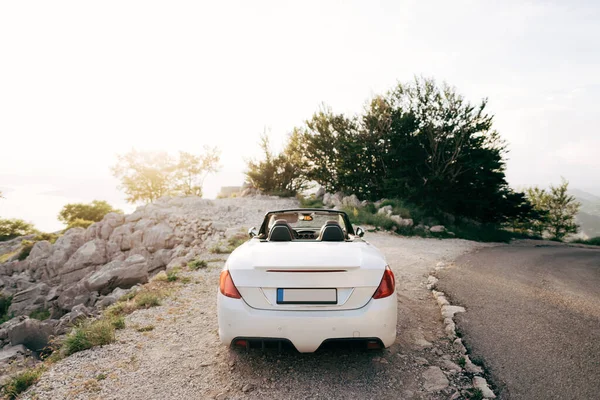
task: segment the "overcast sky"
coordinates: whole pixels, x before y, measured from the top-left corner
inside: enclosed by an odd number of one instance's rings
[[[354,113],[361,110],[368,98],[418,74],[449,82],[474,103],[487,96],[496,127],[510,145],[507,176],[511,185],[548,184],[564,176],[576,187],[600,194],[599,128],[600,122],[600,4],[592,1],[295,1],[196,1],[158,2],[142,1],[0,2],[0,188],[7,198],[0,201],[0,217],[22,217],[47,230],[61,228],[55,216],[65,202],[105,199],[130,211],[109,172],[117,154],[133,149],[200,152],[205,144],[222,148],[222,172],[206,181],[204,193],[213,198],[221,185],[239,185],[243,180],[244,160],[257,155],[259,134],[269,127],[275,144],[280,145],[288,132],[311,116],[322,102],[339,112]]]

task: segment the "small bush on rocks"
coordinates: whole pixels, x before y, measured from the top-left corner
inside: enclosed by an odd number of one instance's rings
[[[146,326],[140,327],[136,329],[139,332],[148,332],[154,330],[154,325],[148,325]]]
[[[246,234],[240,233],[233,236],[228,239],[228,243],[229,247],[227,252],[231,252],[244,243],[248,240],[248,236]]]
[[[168,280],[168,276],[166,272],[165,271],[161,271],[152,278],[151,281],[156,282],[167,282]]]
[[[111,323],[116,330],[124,329],[126,327],[125,320],[124,316],[115,316],[110,319]]]
[[[135,304],[140,308],[148,308],[162,305],[161,304],[161,296],[157,293],[149,291],[142,291],[135,297]]]
[[[115,339],[115,328],[110,320],[104,319],[98,319],[100,320],[91,321],[87,320],[75,328],[73,330],[66,338],[63,345],[64,352],[67,356],[96,346],[100,346],[112,343]]]
[[[210,248],[209,251],[214,254],[224,254],[228,253],[227,249],[222,248],[220,245],[215,245]]]
[[[298,195],[297,197],[300,203],[300,207],[303,208],[324,208],[323,200],[315,198],[313,194],[309,197],[305,197]]]
[[[7,296],[0,294],[0,324],[5,322],[12,318],[14,314],[10,313],[9,315],[8,310],[12,303],[12,296]]]
[[[209,265],[208,264],[205,260],[198,259],[194,259],[187,264],[189,269],[194,270],[205,268]]]
[[[37,310],[30,313],[29,317],[33,319],[37,319],[41,321],[45,320],[49,318],[51,314],[49,309],[40,309],[42,310]]]
[[[23,240],[21,243],[21,248],[20,252],[18,256],[18,260],[22,261],[26,259],[29,255],[35,243],[35,242],[27,240]]]
[[[10,399],[16,399],[18,395],[26,390],[38,381],[45,367],[41,366],[35,368],[29,369],[17,375],[10,379],[3,389],[4,394],[5,398]]]
[[[179,279],[178,274],[180,270],[179,268],[173,268],[172,270],[167,273],[167,281],[170,282],[174,282],[178,280]]]

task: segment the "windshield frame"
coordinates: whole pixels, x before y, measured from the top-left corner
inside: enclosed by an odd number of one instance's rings
[[[291,209],[277,210],[270,211],[266,213],[259,231],[259,236],[262,237],[267,235],[267,231],[269,222],[271,218],[274,214],[291,213],[295,212],[298,213],[311,213],[315,212],[327,214],[331,214],[332,216],[339,217],[341,216],[344,222],[347,234],[350,235],[355,235],[353,227],[349,219],[348,215],[344,211],[338,210],[334,210],[318,208],[299,208],[295,209]]]

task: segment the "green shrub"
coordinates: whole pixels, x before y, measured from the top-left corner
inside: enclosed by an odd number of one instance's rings
[[[385,230],[394,231],[400,234],[407,235],[411,235],[415,234],[414,229],[411,227],[401,225],[386,215],[382,214],[374,214],[363,208],[346,208],[343,210],[347,213],[352,224],[363,225],[371,225]]]
[[[118,316],[112,316],[114,317],[110,318],[110,321],[112,325],[116,330],[120,330],[125,328],[126,326],[125,320],[124,316],[120,315]]]
[[[587,239],[580,239],[575,241],[575,243],[585,244],[589,245],[600,246],[600,236],[598,236],[593,238]]]
[[[104,319],[101,319],[93,321],[86,320],[78,326],[74,328],[66,338],[63,345],[64,352],[66,356],[97,346],[102,346],[114,342],[115,338],[115,328],[110,320]]]
[[[136,329],[139,332],[148,332],[154,330],[155,327],[152,325],[148,325],[146,326],[140,327]]]
[[[162,305],[161,304],[161,298],[160,294],[154,292],[148,291],[140,291],[135,298],[135,303],[137,307],[142,308],[148,308]]]
[[[12,318],[14,314],[8,314],[8,311],[12,303],[12,296],[6,296],[2,294],[0,294],[0,324],[5,322]]]
[[[208,265],[208,263],[204,260],[199,259],[195,259],[187,263],[189,269],[193,270],[197,270],[202,268],[206,268]]]
[[[57,239],[62,235],[59,235],[61,234],[40,232],[41,233],[36,234],[36,235],[33,240],[36,242],[41,241],[48,241],[53,244],[55,243]]]
[[[232,236],[228,239],[228,246],[229,244],[228,252],[231,252],[241,245],[245,243],[248,239],[247,235],[243,233],[239,233]]]
[[[30,234],[35,233],[36,231],[33,225],[24,221],[20,219],[8,219],[0,218],[0,241],[6,241],[20,236],[24,236]]]
[[[36,383],[39,379],[44,369],[43,366],[29,369],[15,376],[9,380],[6,384],[3,389],[4,394],[7,399],[15,399],[23,392]]]
[[[302,208],[324,208],[323,200],[315,198],[314,194],[309,197],[304,197],[300,195],[297,195],[297,199],[299,200],[300,206]]]
[[[78,227],[81,228],[86,229],[91,225],[95,222],[94,221],[86,220],[79,218],[77,218],[68,224],[64,231],[66,231],[70,229]]]
[[[170,282],[174,282],[178,280],[178,274],[179,270],[176,268],[174,268],[174,269],[167,273],[167,281]]]
[[[227,248],[223,248],[218,244],[214,246],[213,246],[210,248],[209,249],[210,252],[214,254],[225,254],[229,252]]]
[[[37,319],[41,321],[45,320],[49,318],[51,314],[49,309],[40,309],[42,310],[37,310],[30,313],[29,317],[33,319]]]
[[[21,261],[26,259],[29,255],[35,243],[35,242],[27,240],[23,240],[21,243],[21,248],[20,252],[17,259]]]
[[[455,237],[473,241],[486,242],[502,242],[509,243],[515,234],[495,225],[481,224],[483,225],[478,226],[467,224],[461,224],[452,227]],[[448,233],[443,233],[438,235],[444,237],[448,237]]]

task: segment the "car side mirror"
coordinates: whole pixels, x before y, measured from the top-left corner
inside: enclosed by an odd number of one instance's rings
[[[248,234],[250,238],[252,238],[258,235],[258,233],[255,227],[251,227],[248,231]]]
[[[363,228],[359,227],[356,227],[355,231],[356,235],[356,236],[363,237],[365,232],[364,232]]]

